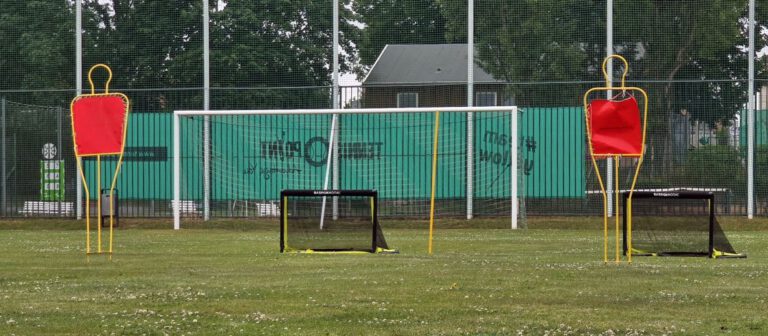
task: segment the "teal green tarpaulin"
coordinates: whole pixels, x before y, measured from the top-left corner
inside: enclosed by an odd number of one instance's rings
[[[211,170],[212,200],[276,199],[282,189],[320,189],[324,187],[331,117],[327,115],[298,116],[261,116],[213,117],[211,129]],[[342,189],[378,189],[381,198],[417,199],[429,197],[434,124],[434,113],[401,115],[342,115],[339,120],[339,182]],[[520,110],[519,129],[519,169],[521,188],[528,197],[584,197],[584,134],[582,109],[577,107],[557,108],[525,108]],[[125,155],[117,186],[123,199],[172,199],[172,113],[131,113]],[[510,113],[474,113],[474,198],[503,198],[509,196],[511,182]],[[466,197],[467,113],[442,113],[438,151],[437,198],[462,198]],[[182,199],[201,199],[203,188],[202,161],[202,118],[182,119]],[[104,157],[102,188],[108,188],[117,157]],[[95,177],[95,164],[91,159],[85,161],[86,172],[90,181]],[[95,196],[96,184],[90,182],[91,194]]]

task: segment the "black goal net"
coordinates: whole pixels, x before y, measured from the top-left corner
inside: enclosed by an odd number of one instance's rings
[[[377,192],[370,190],[283,190],[281,194],[281,207],[280,220],[281,224],[280,245],[281,252],[368,252],[372,253],[393,252],[388,246],[378,222],[377,213],[378,209]]]
[[[736,252],[716,219],[715,208],[715,198],[712,192],[682,191],[665,192],[645,191],[637,191],[632,194],[631,205],[628,200],[629,193],[625,192],[622,197],[623,225],[623,250],[626,255],[631,246],[632,255],[647,255],[662,256],[667,255],[723,257],[745,257]]]

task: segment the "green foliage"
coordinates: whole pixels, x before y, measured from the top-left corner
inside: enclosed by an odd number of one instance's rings
[[[212,72],[221,75],[216,77],[214,86],[226,87],[231,86],[241,87],[250,86],[269,87],[330,85],[330,69],[329,65],[332,61],[333,39],[332,7],[329,2],[250,0],[230,0],[222,10],[215,13],[212,34]],[[352,14],[348,9],[340,8],[341,16],[340,28],[342,35],[340,39],[341,46],[346,55],[354,55],[349,36],[356,33],[348,21]],[[348,61],[352,61],[352,56],[341,56],[341,72],[349,68]]]
[[[30,1],[4,1],[0,7],[0,69],[3,79],[0,83],[0,89],[5,90],[32,89],[60,89],[71,88],[74,82],[74,17],[69,9],[67,1],[28,0]],[[66,94],[34,93],[24,97],[18,97],[17,100],[40,105],[52,105],[68,101]]]
[[[443,14],[438,0],[409,0],[403,1],[381,0],[360,0],[351,3],[358,16],[359,21],[365,25],[361,30],[356,42],[359,49],[362,68],[357,69],[359,75],[364,75],[366,68],[374,63],[386,44],[434,44],[460,42],[447,36],[446,25],[448,21]],[[466,42],[466,33],[462,41]]]
[[[332,8],[329,2],[310,2],[298,0],[274,1],[231,0],[223,1],[210,0],[211,87],[231,89],[213,98],[217,108],[242,107],[261,101],[261,106],[306,107],[329,106],[330,90],[299,93],[279,90],[237,91],[242,88],[313,87],[330,85],[333,52]],[[91,65],[103,62],[113,69],[112,89],[130,92],[134,110],[151,111],[201,107],[203,78],[202,0],[163,1],[147,0],[116,0],[112,1],[84,0],[83,5],[83,70],[86,75]],[[75,31],[74,1],[15,1],[0,7],[0,68],[5,78],[0,89],[26,90],[31,89],[73,90],[53,95],[47,92],[29,96],[28,103],[65,105],[71,98],[74,87]],[[340,43],[342,48],[341,71],[349,70],[356,55],[351,41],[359,33],[352,23],[353,14],[347,6],[341,6]],[[95,72],[94,81],[100,89],[106,79],[103,73]],[[174,93],[173,90],[183,90],[184,94]],[[83,86],[88,89],[87,77]]]
[[[550,82],[598,80],[598,68],[604,54],[604,33],[605,27],[603,15],[605,3],[599,1],[565,0],[538,1],[534,0],[514,1],[498,1],[483,0],[475,2],[475,42],[478,53],[479,62],[483,69],[495,77],[512,83],[527,82]],[[555,86],[517,86],[512,88],[517,105],[538,106],[578,105],[580,97],[585,90],[581,85],[561,85]],[[442,0],[452,35],[466,36],[466,5],[466,1]]]
[[[740,193],[745,189],[746,183],[746,172],[744,168],[742,155],[738,150],[728,146],[722,145],[713,145],[709,146],[703,146],[689,152],[684,167],[684,175],[679,177],[678,182],[685,182],[686,185],[690,186],[706,188],[728,188],[735,193]]]
[[[741,20],[746,15],[744,3],[731,1],[682,1],[670,2],[648,1],[618,1],[614,6],[614,48],[630,60],[629,80],[661,80],[666,82],[642,85],[649,91],[652,128],[666,130],[668,116],[681,107],[688,107],[694,118],[713,125],[717,122],[725,123],[737,112],[745,97],[742,83],[733,82],[709,83],[699,81],[743,78],[746,71],[746,54],[740,49],[746,34]],[[561,0],[488,1],[480,0],[475,4],[475,41],[480,65],[495,77],[513,83],[525,82],[548,83],[573,82],[569,84],[525,86],[510,86],[518,105],[533,106],[573,105],[587,88],[578,82],[602,81],[601,65],[605,54],[605,3],[601,1]],[[362,41],[358,44],[364,65],[371,65],[384,45],[390,43],[446,43],[466,41],[467,19],[466,2],[454,0],[408,1],[367,0],[357,3],[356,10],[367,27],[362,30]]]
[[[713,127],[717,122],[726,123],[739,111],[746,100],[745,82],[738,82],[730,80],[744,80],[747,76],[747,54],[739,47],[746,43],[746,28],[742,20],[747,14],[746,2],[722,0],[712,1],[626,1],[616,2],[615,28],[614,32],[617,49],[630,60],[630,80],[652,80],[665,82],[643,84],[650,96],[649,127],[662,131],[667,129],[669,117],[681,108],[687,108],[695,120],[703,121]],[[718,82],[701,82],[709,80]]]
[[[754,174],[755,190],[758,192],[763,192],[768,191],[768,174],[765,173],[768,172],[768,145],[758,145],[755,150],[754,157],[754,166],[755,176]]]
[[[664,81],[644,84],[651,97],[651,127],[664,131],[668,114],[686,106],[695,119],[711,124],[728,121],[745,100],[744,80],[746,76],[745,32],[746,0],[683,1],[617,0],[614,4],[614,48],[630,60],[630,80]],[[593,0],[476,0],[475,5],[475,43],[480,65],[497,78],[515,83],[526,82],[551,83],[546,85],[509,86],[519,105],[537,106],[574,105],[587,86],[603,80],[599,69],[605,53],[605,2]],[[240,106],[259,101],[271,106],[285,106],[294,92],[234,92],[237,87],[313,87],[330,85],[332,50],[332,9],[329,2],[293,0],[210,0],[212,87],[232,89],[218,98],[219,108],[226,108],[231,101]],[[157,110],[199,106],[202,82],[202,25],[200,0],[163,1],[147,0],[84,1],[84,71],[97,62],[110,64],[114,71],[113,89],[189,89],[191,94],[173,94],[157,91],[134,93],[138,110]],[[0,73],[4,74],[0,89],[13,90],[43,89],[74,90],[74,1],[11,1],[0,7]],[[460,43],[466,41],[467,2],[456,0],[359,0],[341,4],[341,71],[355,70],[360,74],[374,62],[384,45],[396,43]],[[59,104],[70,99],[71,92],[30,94],[26,101],[43,105]],[[300,94],[300,107],[330,101],[328,92]],[[760,25],[768,23],[768,6],[757,6]],[[352,69],[359,54],[361,68]],[[759,50],[767,40],[757,39]],[[758,77],[765,70],[759,66]]]
[[[87,70],[93,63],[108,63],[115,73],[112,85],[123,89],[175,87],[182,85],[189,85],[194,81],[200,82],[202,65],[201,1],[195,0],[171,1],[135,1],[117,0],[110,6],[101,2],[90,2],[84,12],[89,18],[84,41],[84,64]],[[197,73],[196,77],[189,78],[190,73],[180,73],[174,70],[180,67],[186,68]],[[193,57],[197,62],[189,63]]]

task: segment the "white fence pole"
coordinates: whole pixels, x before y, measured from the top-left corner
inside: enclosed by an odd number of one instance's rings
[[[466,117],[467,127],[467,136],[466,189],[466,219],[473,219],[473,192],[474,182],[473,178],[474,148],[473,144],[474,132],[473,113],[468,112]],[[467,49],[467,106],[474,106],[474,15],[474,0],[468,0]]]
[[[203,187],[204,191],[203,198],[203,216],[205,221],[210,220],[211,214],[210,215],[211,175],[211,139],[210,116],[205,116],[203,127]],[[209,9],[208,0],[203,0],[203,69],[203,110],[210,110],[210,62],[209,31]]]
[[[341,109],[340,93],[339,86],[339,54],[340,50],[339,45],[339,0],[333,0],[333,66],[332,73],[333,109]],[[332,159],[327,162],[328,165],[332,165],[333,179],[332,188],[338,190],[340,186],[339,181],[339,157],[338,146],[340,125],[340,119],[337,114],[332,116],[332,123],[331,138],[329,138],[329,153]],[[333,219],[338,219],[338,197],[332,197],[332,215]]]
[[[511,229],[517,229],[518,227],[519,202],[518,187],[518,171],[519,167],[518,156],[518,108],[514,107],[512,111],[511,119],[511,188],[511,192],[510,196],[512,204],[511,205]]]
[[[2,182],[2,193],[0,197],[0,214],[5,215],[7,208],[7,159],[6,134],[6,101],[3,96],[0,100],[0,150],[2,153],[0,156],[0,177],[0,182]]]
[[[607,202],[607,216],[612,217],[614,212],[613,205],[613,192],[614,188],[613,184],[614,178],[614,171],[613,167],[614,163],[612,158],[606,158],[606,190],[608,190],[606,202]],[[607,0],[606,9],[606,57],[613,55],[613,0]],[[607,86],[612,88],[612,80],[613,70],[612,61],[608,61],[606,69],[607,73]],[[606,98],[609,99],[612,97],[612,91],[608,89]]]
[[[747,217],[752,220],[754,213],[754,158],[755,136],[755,99],[754,95],[755,89],[754,84],[755,64],[754,66],[755,52],[755,0],[749,0],[749,26],[748,31],[749,41],[748,64],[748,103],[747,112],[748,116],[747,143],[748,148],[747,159]]]
[[[174,230],[180,230],[180,174],[181,170],[180,161],[180,118],[178,114],[174,113],[173,118],[173,200],[172,202],[173,210]]]
[[[75,23],[75,35],[76,39],[75,54],[75,79],[76,95],[80,95],[82,92],[83,65],[82,56],[83,52],[82,47],[82,0],[75,0],[75,14],[76,18]],[[83,185],[81,179],[79,178],[81,165],[76,164],[75,184],[76,194],[76,219],[82,219],[83,215]],[[80,160],[80,158],[76,156],[75,160]]]

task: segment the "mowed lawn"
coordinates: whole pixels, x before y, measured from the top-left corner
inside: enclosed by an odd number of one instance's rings
[[[600,219],[586,229],[568,229],[567,220],[543,220],[525,230],[456,228],[435,230],[435,254],[427,255],[427,230],[384,227],[388,242],[402,252],[397,255],[302,255],[278,253],[277,225],[184,229],[179,231],[138,225],[116,231],[116,253],[111,261],[102,256],[84,257],[84,230],[76,230],[82,223],[52,221],[26,229],[23,221],[0,223],[0,335],[33,335],[64,334],[75,335],[451,335],[768,335],[768,232],[759,225],[728,231],[733,246],[749,258],[716,260],[689,257],[637,258],[631,266],[602,263],[602,232],[596,229]]]

